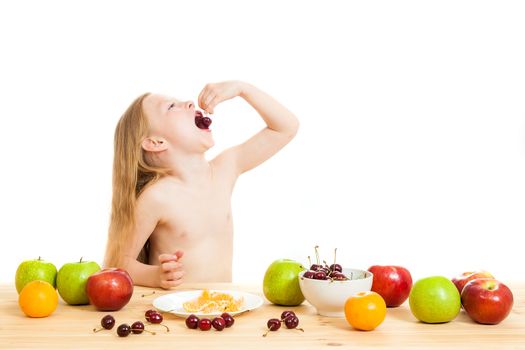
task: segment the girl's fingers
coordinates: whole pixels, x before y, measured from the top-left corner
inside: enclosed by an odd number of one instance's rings
[[[184,271],[175,271],[173,272],[169,272],[164,274],[163,279],[164,280],[170,281],[177,280],[181,279],[184,275],[185,274]]]
[[[184,251],[180,250],[176,250],[174,254],[160,254],[158,258],[160,263],[162,264],[166,262],[177,261],[183,257],[184,255]]]
[[[175,250],[175,254],[179,260],[180,259],[184,256],[184,251],[178,250],[176,252]]]
[[[213,99],[208,103],[208,111],[211,115],[212,114],[214,113],[214,109],[219,102],[221,102],[221,101],[218,95],[215,95]]]
[[[160,263],[162,264],[166,262],[175,261],[179,260],[178,259],[177,255],[171,254],[160,254],[158,258]]]
[[[207,84],[203,90],[201,92],[198,99],[199,103],[199,106],[204,109],[207,107],[206,102],[209,97],[210,93],[211,95],[213,91],[209,84]]]
[[[179,262],[166,262],[161,265],[161,268],[163,272],[169,272],[174,270],[181,269],[183,266],[183,264]]]
[[[203,108],[209,112],[210,112],[210,104],[213,99],[217,97],[217,94],[215,93],[209,92],[203,99]]]
[[[203,104],[203,99],[207,94],[207,90],[205,87],[200,93],[198,97],[198,103],[199,107],[204,109]]]
[[[183,282],[182,279],[177,280],[169,281],[165,280],[161,281],[160,286],[164,289],[169,289],[175,287],[176,287],[182,283]]]

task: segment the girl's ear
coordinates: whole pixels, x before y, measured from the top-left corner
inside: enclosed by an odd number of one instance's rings
[[[165,151],[167,148],[167,143],[165,140],[161,139],[149,138],[147,138],[143,140],[141,145],[142,147],[145,151],[154,152],[158,152]]]

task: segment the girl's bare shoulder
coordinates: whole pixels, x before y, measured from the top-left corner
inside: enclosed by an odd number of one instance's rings
[[[161,178],[145,186],[138,198],[139,202],[147,203],[153,205],[157,204],[162,205],[170,198],[173,192],[176,191],[177,186],[176,182],[171,179],[167,177],[161,177]]]

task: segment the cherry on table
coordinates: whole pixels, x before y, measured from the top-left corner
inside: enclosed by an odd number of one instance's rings
[[[145,317],[146,321],[151,322],[150,319],[151,315],[155,314],[159,314],[158,311],[152,309],[145,311]]]
[[[137,321],[132,324],[131,329],[134,334],[140,334],[144,331],[145,327],[143,323],[139,321]]]
[[[212,323],[211,323],[213,327],[214,328],[218,331],[222,331],[224,329],[226,324],[224,319],[221,317],[215,317],[212,321]]]
[[[297,329],[304,332],[305,331],[301,328],[297,328],[299,324],[299,320],[297,316],[296,315],[292,315],[285,318],[283,322],[288,329]]]
[[[227,328],[231,327],[234,323],[235,321],[233,317],[228,313],[224,313],[220,316],[224,319],[225,323],[225,327]]]
[[[198,329],[199,319],[196,315],[192,314],[188,316],[185,321],[187,327],[191,329]]]
[[[104,329],[109,330],[110,330],[114,327],[115,323],[115,320],[113,316],[111,315],[107,315],[102,318],[100,323],[102,328],[98,329],[94,328],[93,331],[94,332],[98,332]]]
[[[289,316],[296,316],[294,312],[292,311],[286,310],[288,311],[283,311],[281,315],[281,320],[282,320],[286,319]]]
[[[117,333],[119,337],[127,337],[131,332],[131,327],[127,324],[120,324],[117,329]]]
[[[281,320],[274,318],[267,320],[267,324],[268,330],[263,335],[263,337],[266,337],[269,332],[272,331],[277,331],[281,326]]]
[[[144,332],[147,332],[152,334],[153,335],[157,334],[155,333],[145,329],[145,325],[140,321],[135,321],[131,326],[131,330],[133,334],[140,334]]]
[[[154,324],[158,324],[162,323],[163,320],[163,316],[159,313],[151,313],[149,317],[149,322]]]
[[[284,319],[284,323],[285,325],[288,329],[292,329],[297,327],[299,323],[299,320],[297,316],[293,315],[289,315]]]
[[[207,318],[202,318],[204,319],[200,319],[198,325],[199,329],[203,331],[207,331],[211,329],[212,325],[212,324],[211,320]]]

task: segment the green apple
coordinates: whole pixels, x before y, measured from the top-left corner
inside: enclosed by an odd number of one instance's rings
[[[409,297],[409,303],[411,311],[416,318],[425,323],[441,323],[448,322],[454,319],[460,311],[461,305],[460,295],[455,285],[448,278],[441,276],[433,276],[418,280],[412,287]]]
[[[79,262],[71,263],[67,263],[62,266],[58,272],[57,279],[57,289],[62,299],[67,303],[71,305],[78,305],[89,304],[89,299],[86,290],[86,284],[89,277],[96,272],[101,270],[100,266],[95,262],[91,261],[82,261],[82,257]]]
[[[265,296],[270,302],[278,305],[293,306],[301,304],[305,299],[302,293],[299,285],[298,274],[305,269],[299,262],[287,259],[281,259],[273,262],[266,271],[263,283],[263,291]]]
[[[38,259],[28,260],[21,263],[18,267],[15,276],[15,282],[16,288],[18,293],[20,293],[24,286],[28,283],[35,280],[40,280],[45,281],[49,283],[56,288],[56,283],[57,269],[54,264],[43,260],[39,257]]]

